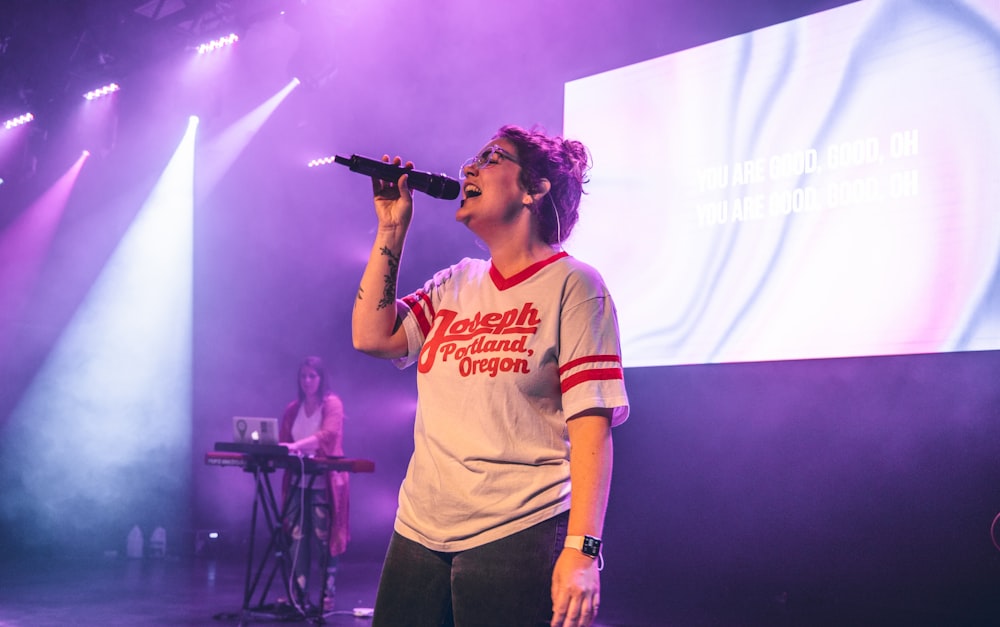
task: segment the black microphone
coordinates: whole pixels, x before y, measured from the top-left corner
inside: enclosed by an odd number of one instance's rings
[[[356,155],[347,158],[338,155],[334,157],[335,162],[349,167],[351,171],[359,173],[382,180],[395,183],[403,173],[408,174],[408,186],[412,189],[425,193],[433,197],[448,200],[456,199],[460,193],[460,182],[443,174],[432,174],[402,167],[397,165]]]

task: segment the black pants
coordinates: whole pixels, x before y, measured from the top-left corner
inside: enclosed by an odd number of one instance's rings
[[[552,616],[551,579],[555,562],[562,550],[568,521],[567,512],[523,531],[476,548],[454,553],[433,551],[393,533],[385,560],[376,600],[373,627],[430,626],[548,626]]]

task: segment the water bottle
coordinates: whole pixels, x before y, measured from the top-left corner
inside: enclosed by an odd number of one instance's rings
[[[166,551],[166,530],[161,526],[156,528],[155,528],[150,537],[150,544],[149,548],[151,557],[157,558],[161,558],[165,557]]]
[[[138,525],[134,525],[127,536],[127,540],[126,553],[128,558],[143,558],[143,537],[142,532]]]

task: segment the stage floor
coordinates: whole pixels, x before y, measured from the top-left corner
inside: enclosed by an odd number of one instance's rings
[[[257,587],[248,614],[242,611],[246,572],[246,560],[237,558],[179,557],[132,559],[122,557],[85,559],[12,559],[0,553],[0,627],[156,625],[195,626],[315,624],[320,621],[268,612],[281,594],[282,586],[275,582],[261,602],[262,583]],[[626,594],[605,581],[606,595],[596,627],[640,627],[663,626],[694,627],[859,627],[988,626],[1000,624],[1000,601],[980,591],[944,604],[906,594],[898,599],[862,602],[848,595],[790,596],[744,593],[704,594],[699,586],[684,593],[684,582],[657,579],[654,572],[643,578],[652,586]],[[339,566],[335,611],[322,620],[325,625],[363,627],[370,625],[372,619],[355,615],[355,610],[373,607],[381,563],[348,560],[349,551]]]
[[[196,557],[153,559],[131,559],[120,557],[89,560],[20,559],[0,562],[0,627],[26,627],[76,625],[110,626],[125,625],[216,626],[231,625],[323,624],[337,626],[364,627],[371,624],[370,618],[354,614],[373,607],[381,564],[342,560],[339,567],[335,610],[320,621],[275,611],[274,603],[281,594],[282,587],[275,581],[262,603],[259,598],[265,584],[259,584],[249,605],[252,611],[242,612],[246,573],[246,561],[235,558],[215,559]],[[645,624],[625,619],[627,622],[599,622],[603,626]],[[318,591],[312,600],[318,603]]]

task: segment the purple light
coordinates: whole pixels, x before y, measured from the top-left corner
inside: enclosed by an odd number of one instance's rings
[[[35,119],[32,113],[26,113],[16,117],[8,120],[3,123],[5,129],[11,129],[18,126],[25,124]]]
[[[239,38],[234,32],[229,35],[198,46],[197,50],[199,54],[206,54],[233,44],[237,42]]]
[[[309,167],[315,167],[332,163],[335,161],[335,156],[331,156],[310,160],[307,165]]]
[[[112,93],[119,91],[120,87],[115,83],[111,83],[109,84],[88,92],[83,95],[84,98],[88,100],[92,100],[103,97]]]

